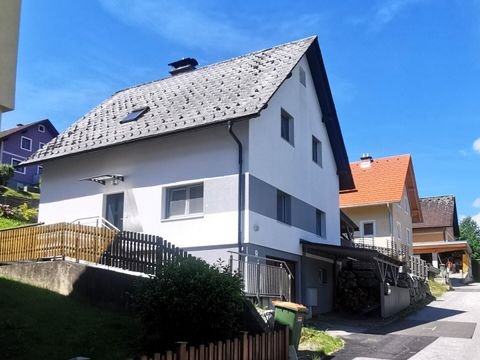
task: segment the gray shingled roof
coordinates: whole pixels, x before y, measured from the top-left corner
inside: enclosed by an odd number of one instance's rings
[[[129,142],[229,120],[251,116],[258,114],[316,39],[316,36],[304,39],[256,52],[174,76],[129,88],[118,92],[92,110],[33,155],[23,164],[34,163]],[[136,121],[120,124],[121,120],[132,110],[147,106],[151,109]]]
[[[445,227],[453,227],[455,235],[459,237],[459,231],[455,197],[451,195],[446,196],[440,196],[424,198],[420,198],[421,207],[423,215],[423,222],[413,224],[413,228]]]

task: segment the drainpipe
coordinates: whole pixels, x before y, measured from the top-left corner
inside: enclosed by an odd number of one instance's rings
[[[243,205],[244,195],[243,172],[243,147],[241,142],[233,131],[233,122],[229,120],[228,125],[228,130],[231,136],[238,145],[238,228],[237,237],[239,257],[239,271],[242,258],[241,253],[243,252],[242,245],[243,221]]]

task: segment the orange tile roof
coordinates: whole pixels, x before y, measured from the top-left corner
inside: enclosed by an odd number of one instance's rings
[[[350,164],[356,190],[340,193],[340,207],[346,207],[397,202],[401,201],[404,189],[406,185],[407,175],[411,161],[411,155],[401,155],[385,158],[375,159],[370,162],[370,166],[366,167],[362,166],[363,161],[355,162]]]

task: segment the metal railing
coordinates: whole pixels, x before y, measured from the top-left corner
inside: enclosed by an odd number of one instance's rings
[[[409,269],[409,273],[420,278],[424,279],[428,277],[428,272],[429,268],[427,262],[419,257],[417,256],[410,256],[409,259],[408,265]]]
[[[378,251],[380,253],[398,260],[404,262],[408,261],[409,254],[408,245],[399,244],[395,241],[384,239],[376,239],[373,237],[363,237],[361,238],[354,238],[352,245],[355,248],[359,248]]]
[[[234,252],[230,251],[231,254],[229,262],[229,267],[232,272],[234,268],[234,262],[237,262],[239,271],[243,281],[244,292],[246,296],[254,296],[259,300],[264,297],[269,297],[280,298],[289,301],[292,299],[291,288],[291,282],[294,277],[286,262],[279,260],[266,258],[247,254]],[[234,254],[239,255],[242,260],[239,261],[238,258],[234,258]],[[267,264],[267,261],[276,264],[274,265]]]
[[[118,228],[113,224],[104,218],[100,216],[93,216],[91,217],[87,217],[75,219],[76,220],[71,221],[72,224],[78,224],[106,228],[112,230],[120,231],[120,229]]]

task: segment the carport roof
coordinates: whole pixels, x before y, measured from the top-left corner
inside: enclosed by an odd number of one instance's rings
[[[328,255],[343,259],[350,259],[362,261],[368,261],[377,260],[399,266],[403,265],[403,262],[391,257],[385,255],[375,250],[369,249],[364,249],[331,245],[316,243],[301,239],[300,238],[300,243],[305,250],[312,254],[322,256]]]

